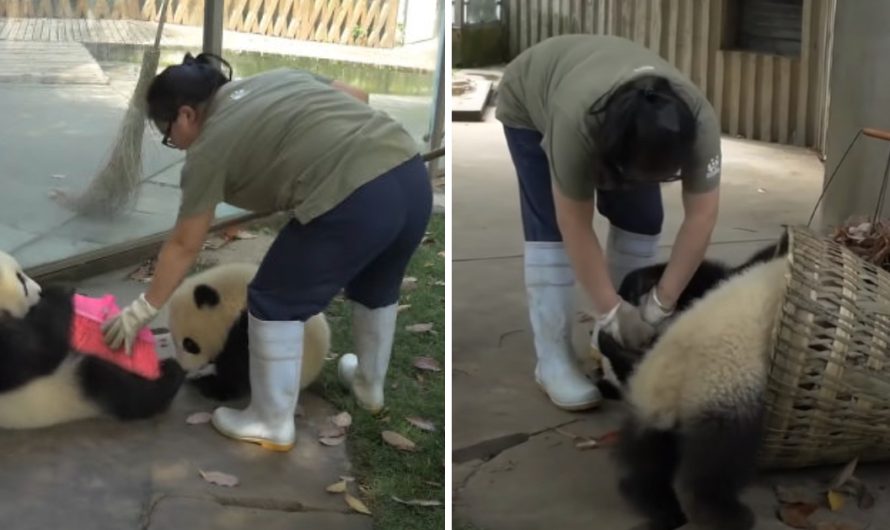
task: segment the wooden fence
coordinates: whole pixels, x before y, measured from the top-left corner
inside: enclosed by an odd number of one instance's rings
[[[224,28],[228,30],[311,41],[374,47],[393,47],[396,41],[399,0],[224,0]],[[19,18],[71,18],[157,20],[162,0],[0,0],[0,17]],[[204,0],[170,0],[167,23],[199,26],[203,24]]]
[[[741,50],[727,42],[727,31],[734,22],[732,10],[739,0],[505,0],[510,55],[514,56],[526,48],[551,36],[570,33],[590,33],[620,35],[637,41],[656,51],[685,73],[705,92],[721,119],[724,133],[757,140],[793,144],[824,149],[826,136],[828,69],[830,50],[830,22],[833,18],[834,0],[802,0],[799,55],[787,55]]]

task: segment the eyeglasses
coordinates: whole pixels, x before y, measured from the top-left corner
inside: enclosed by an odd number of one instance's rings
[[[170,137],[171,132],[173,123],[173,120],[169,121],[165,130],[163,134],[162,143],[165,146],[171,148],[177,148]]]

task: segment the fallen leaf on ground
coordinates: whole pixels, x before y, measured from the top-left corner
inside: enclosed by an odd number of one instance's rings
[[[355,478],[350,476],[340,476],[340,479],[346,482],[354,482],[355,480]]]
[[[594,439],[589,439],[576,441],[575,444],[576,449],[583,450],[596,448],[600,445],[598,441]]]
[[[858,462],[858,458],[854,458],[851,462],[850,461],[832,481],[828,487],[832,490],[837,489],[846,483],[854,474]]]
[[[187,417],[186,423],[194,425],[207,423],[211,421],[212,414],[208,412],[198,412],[194,413]]]
[[[834,490],[829,490],[827,494],[828,504],[831,511],[838,511],[843,508],[845,497],[840,493]]]
[[[403,500],[395,496],[390,497],[395,501],[401,504],[413,506],[420,506],[429,507],[442,506],[442,502],[434,500],[421,500],[417,499],[407,500]]]
[[[784,504],[780,506],[778,513],[778,517],[785,524],[794,528],[803,529],[809,529],[811,525],[808,519],[811,514],[818,509],[818,506],[813,504],[797,503],[795,504]]]
[[[382,437],[386,443],[398,449],[405,451],[416,451],[416,444],[405,436],[393,431],[382,431]]]
[[[855,495],[857,499],[857,505],[860,509],[867,510],[872,508],[875,503],[875,498],[868,490],[865,484],[860,480],[855,477],[850,477],[852,478],[848,481],[853,488],[853,495]]]
[[[344,496],[346,502],[350,508],[357,512],[368,515],[371,515],[371,512],[363,502],[346,492]]]
[[[436,428],[434,424],[429,420],[418,417],[411,416],[413,417],[407,417],[406,420],[412,425],[422,430],[430,432],[435,432]]]
[[[318,435],[321,437],[331,438],[344,436],[346,433],[346,429],[342,427],[335,425],[325,425],[319,429]]]
[[[419,333],[428,332],[432,332],[433,328],[433,323],[420,323],[416,324],[412,324],[405,327],[406,330],[410,332]]]
[[[417,286],[417,278],[409,276],[404,278],[403,278],[401,286],[403,290],[414,290]]]
[[[615,430],[607,433],[596,440],[600,446],[611,446],[616,444],[619,440],[620,435],[620,431]]]
[[[774,488],[777,500],[783,504],[816,504],[820,501],[821,493],[801,486],[788,486],[776,485]]]
[[[319,440],[320,443],[326,446],[332,447],[341,445],[345,441],[346,437],[344,435],[339,437],[320,437]]]
[[[444,258],[445,257],[445,253],[444,251],[440,251],[437,255]]]
[[[344,411],[330,418],[331,423],[337,427],[345,429],[352,425],[352,417],[348,412]]]
[[[342,480],[338,482],[327,486],[326,491],[330,493],[344,493],[346,490],[346,480]]]
[[[216,471],[212,471],[206,472],[199,469],[199,472],[204,480],[210,483],[227,487],[233,487],[239,484],[238,478],[232,475]]]
[[[411,307],[411,304],[402,304],[397,306],[397,312],[400,312],[406,310]]]
[[[441,368],[438,362],[434,359],[428,356],[421,356],[414,359],[413,366],[418,369],[436,372],[440,372]]]

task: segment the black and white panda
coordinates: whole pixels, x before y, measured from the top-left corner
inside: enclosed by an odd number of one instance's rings
[[[229,263],[215,266],[186,278],[174,292],[169,301],[169,329],[181,365],[193,377],[192,382],[204,396],[214,400],[223,401],[240,398],[250,393],[248,340],[247,287],[258,270],[258,265],[251,263]],[[319,377],[330,349],[331,334],[327,320],[322,312],[305,321],[300,388],[305,388]],[[211,367],[214,373],[203,373]]]
[[[41,288],[24,274],[18,262],[10,255],[0,252],[0,351],[4,352],[0,360],[0,428],[11,429],[39,428],[86,418],[105,417],[121,420],[143,419],[159,414],[168,408],[184,380],[184,372],[175,359],[162,360],[160,378],[153,380],[144,379],[100,358],[71,350],[70,331],[74,315],[72,290],[56,286]]]
[[[612,360],[631,365],[627,373],[617,376],[624,381],[624,398],[631,411],[621,431],[615,454],[622,471],[620,491],[648,520],[648,528],[670,530],[690,522],[702,529],[748,530],[754,527],[754,513],[740,502],[740,493],[752,480],[761,443],[769,343],[785,292],[789,266],[785,255],[788,241],[783,238],[776,258],[766,250],[706,290],[698,300],[690,300],[645,353],[629,351],[604,334],[598,337],[602,354]]]
[[[753,266],[779,256],[787,255],[788,248],[788,234],[783,234],[777,242],[765,246],[739,265],[732,266],[717,260],[707,259],[702,261],[678,299],[673,316],[659,327],[663,330],[692,304],[721,283]],[[602,343],[603,338],[598,338],[599,343],[596,353],[603,353],[600,361],[603,365],[604,376],[596,383],[605,399],[621,399],[621,387],[632,369],[639,360],[641,353],[618,347],[612,342],[612,347],[605,347]],[[668,263],[659,263],[633,270],[626,275],[618,289],[619,297],[639,306],[643,299],[658,283]]]

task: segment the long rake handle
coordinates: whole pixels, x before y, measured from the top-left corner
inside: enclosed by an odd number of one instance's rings
[[[862,131],[864,135],[874,138],[886,141],[890,141],[890,131],[872,128],[863,128]]]

